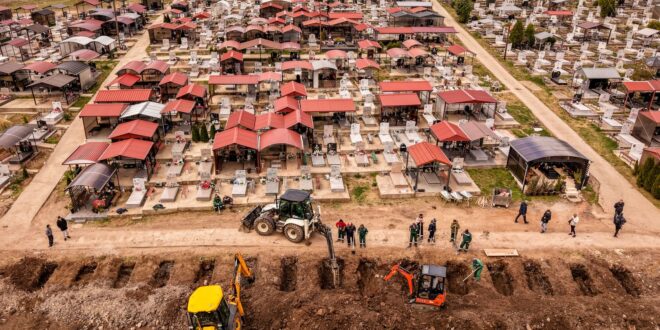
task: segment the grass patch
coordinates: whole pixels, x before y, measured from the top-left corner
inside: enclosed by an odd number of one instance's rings
[[[81,108],[85,105],[91,101],[91,97],[80,96],[71,106],[72,107],[77,108]]]
[[[101,75],[96,79],[97,83],[93,86],[94,87],[85,93],[95,94],[100,88],[103,81],[104,82],[117,64],[118,64],[118,61],[110,60],[104,61],[97,61],[95,62],[97,70],[101,72]]]
[[[360,184],[356,186],[351,189],[351,198],[357,202],[360,203],[364,202],[367,196],[366,196],[370,188],[369,186]]]
[[[57,144],[59,141],[61,137],[59,134],[54,134],[44,140],[45,143],[52,144]]]
[[[522,193],[518,185],[510,172],[503,168],[493,168],[491,169],[467,169],[470,176],[481,190],[482,195],[487,196],[491,196],[494,188],[500,187],[501,188],[508,188],[512,190],[512,198],[514,201],[522,199]]]

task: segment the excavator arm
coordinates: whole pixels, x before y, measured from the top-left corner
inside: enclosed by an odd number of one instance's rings
[[[324,224],[320,223],[320,219],[317,227],[318,232],[324,236],[326,240],[328,251],[328,258],[330,262],[331,269],[333,277],[333,287],[337,287],[339,283],[339,266],[336,259],[333,242],[332,232],[331,228]]]
[[[400,274],[406,281],[408,285],[409,291],[409,295],[413,297],[414,291],[414,286],[413,281],[414,275],[405,269],[403,268],[398,264],[395,264],[391,269],[390,273],[386,276],[384,278],[385,281],[389,281],[395,274]]]
[[[234,274],[231,288],[232,290],[229,296],[230,302],[236,305],[240,316],[244,316],[244,310],[241,301],[241,297],[240,293],[241,291],[242,279],[246,279],[249,283],[253,283],[255,279],[254,275],[252,271],[248,266],[244,259],[240,253],[236,253],[234,260]]]

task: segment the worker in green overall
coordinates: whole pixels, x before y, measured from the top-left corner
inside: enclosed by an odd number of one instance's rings
[[[482,261],[477,258],[473,258],[472,262],[473,276],[475,280],[476,281],[480,281],[480,279],[481,273],[483,269],[483,265]]]

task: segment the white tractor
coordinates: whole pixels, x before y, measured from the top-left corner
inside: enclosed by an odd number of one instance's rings
[[[322,225],[320,218],[320,214],[315,214],[312,205],[309,192],[301,190],[289,189],[272,203],[262,206],[258,206],[251,210],[242,220],[242,226],[248,230],[255,229],[258,234],[265,236],[272,235],[275,231],[282,232],[289,241],[297,243],[310,238],[312,233],[319,230]]]

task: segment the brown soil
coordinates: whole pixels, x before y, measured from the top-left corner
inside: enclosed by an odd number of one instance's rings
[[[330,290],[327,263],[322,252],[290,254],[284,258],[274,257],[282,252],[264,252],[257,249],[243,251],[256,275],[256,282],[242,287],[242,301],[246,311],[246,329],[586,329],[657,329],[660,299],[656,293],[660,286],[656,270],[660,263],[658,255],[647,251],[621,256],[606,252],[562,257],[531,254],[524,258],[486,260],[487,270],[482,281],[462,281],[470,272],[471,256],[460,256],[447,260],[433,251],[421,251],[411,254],[406,250],[367,250],[355,257],[347,251],[341,256],[342,284]],[[185,310],[188,296],[201,282],[210,281],[221,284],[226,289],[232,279],[233,251],[204,252],[203,256],[186,252],[135,256],[127,259],[79,256],[30,258],[4,258],[0,263],[0,328],[22,329],[27,327],[49,329],[180,329],[186,326]],[[447,308],[442,310],[421,308],[408,304],[407,289],[399,280],[382,281],[392,265],[402,261],[409,270],[429,263],[448,266]],[[576,295],[577,290],[592,290],[597,287],[599,294]],[[51,276],[40,278],[44,268],[49,269],[56,266]],[[551,284],[552,294],[547,293],[546,283]],[[636,269],[638,262],[648,267]],[[295,285],[287,284],[281,287],[295,278]]]

